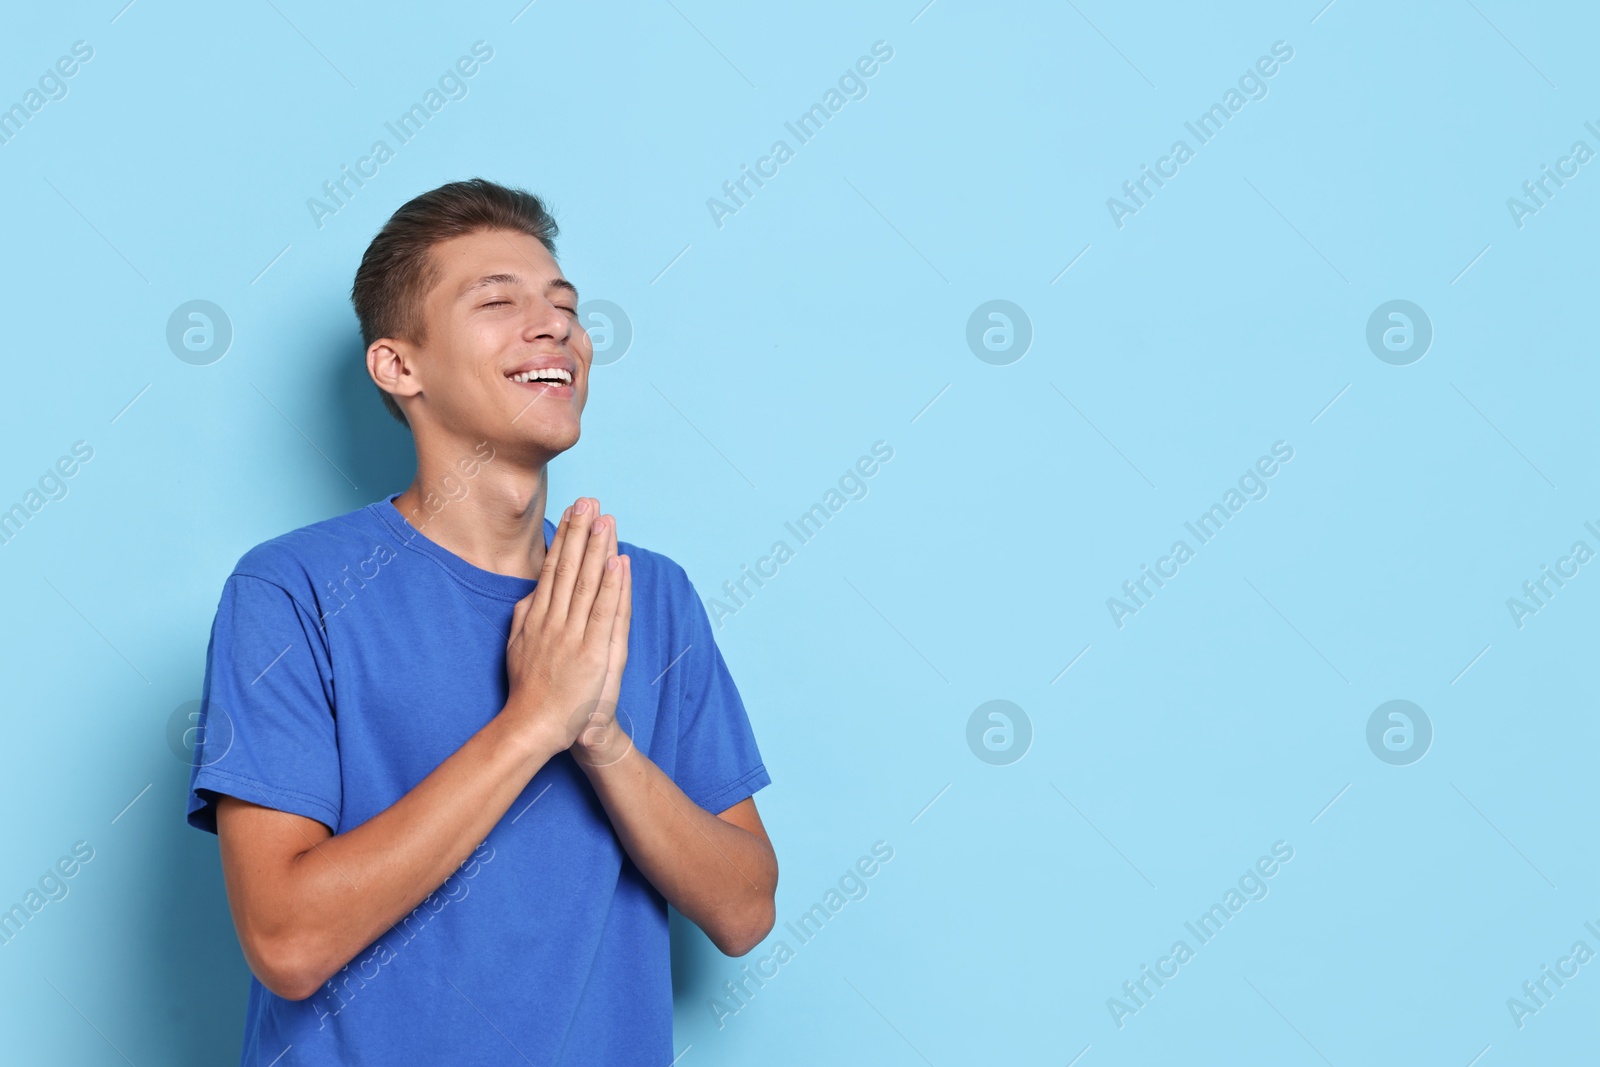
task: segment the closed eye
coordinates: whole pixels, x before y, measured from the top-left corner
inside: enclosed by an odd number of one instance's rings
[[[486,308],[500,306],[510,306],[511,302],[503,300],[497,300],[484,303],[479,307]],[[572,315],[576,316],[577,312],[575,307],[571,307],[564,305],[557,305],[558,309],[562,310]]]

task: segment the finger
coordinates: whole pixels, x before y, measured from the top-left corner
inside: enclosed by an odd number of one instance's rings
[[[586,644],[598,651],[605,647],[609,663],[609,640],[621,592],[623,574],[622,565],[616,556],[610,556],[603,561],[600,588],[589,611],[584,636]]]
[[[611,515],[607,524],[607,547],[605,557],[609,569],[609,560],[618,556],[618,544],[616,515]],[[614,607],[602,615],[597,612],[591,612],[591,621],[600,624],[604,633],[609,634],[615,615]],[[623,569],[623,564],[619,561],[616,565],[615,573],[619,583],[619,599],[621,590],[621,583],[626,581],[626,573]]]
[[[631,557],[622,554],[619,558],[619,567],[622,577],[617,609],[609,637],[610,651],[608,662],[615,665],[620,683],[620,674],[627,657],[631,619],[632,597]]]
[[[515,637],[521,630],[535,593],[530,594],[518,600],[514,606],[508,635],[508,640]]]
[[[569,616],[573,591],[578,578],[594,522],[599,518],[598,502],[592,498],[580,497],[574,505],[566,536],[555,564],[552,578],[549,617],[554,623],[563,623]]]
[[[614,523],[614,517],[601,515],[597,517],[590,530],[581,567],[571,597],[568,617],[572,624],[582,628],[581,632],[586,633],[590,625],[590,616],[602,585],[606,562],[609,557],[609,529]]]
[[[620,575],[617,607],[608,636],[608,667],[602,688],[601,699],[613,706],[619,701],[621,682],[627,657],[629,626],[631,611],[631,560],[626,556],[619,556],[617,571]]]
[[[613,632],[613,640],[618,641],[625,651],[627,644],[627,640],[631,624],[632,588],[631,555],[620,555],[623,572],[623,583],[618,615],[617,629]]]
[[[548,610],[552,594],[553,577],[556,563],[570,523],[573,508],[570,504],[562,514],[549,546],[547,547],[535,590],[532,595],[532,605],[537,615],[541,615]]]
[[[620,557],[623,570],[623,588],[618,615],[618,630],[614,632],[613,639],[621,649],[622,657],[626,657],[631,626],[632,602],[632,583],[631,556],[625,555]]]

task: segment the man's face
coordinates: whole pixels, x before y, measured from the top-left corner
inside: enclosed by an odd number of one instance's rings
[[[441,277],[424,300],[427,341],[416,364],[427,410],[416,414],[448,435],[473,442],[486,440],[515,452],[526,449],[532,460],[543,461],[571,447],[578,439],[593,353],[592,345],[576,314],[578,295],[546,248],[534,237],[515,231],[485,230],[439,242],[431,251]],[[537,375],[525,382],[513,380],[541,367],[566,371],[568,385],[539,380]]]

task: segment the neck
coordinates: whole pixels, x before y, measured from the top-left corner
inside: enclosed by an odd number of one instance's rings
[[[486,442],[471,445],[418,451],[418,470],[413,483],[392,503],[423,536],[475,566],[494,573],[531,579],[538,577],[546,555],[543,531],[547,493],[547,464],[530,465],[514,462],[511,456]]]

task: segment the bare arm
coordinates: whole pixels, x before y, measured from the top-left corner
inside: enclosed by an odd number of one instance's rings
[[[661,768],[635,747],[615,719],[620,673],[617,686],[604,689],[599,706],[570,748],[575,761],[583,767],[624,848],[637,868],[675,908],[701,928],[723,954],[740,957],[755,947],[774,926],[778,864],[752,796],[716,816],[694,803]],[[623,593],[613,636],[613,658],[626,662],[626,633],[631,619],[631,562],[624,557]]]
[[[335,972],[439,887],[487,836],[530,779],[553,753],[538,748],[498,716],[388,809],[359,826],[338,835],[316,820],[227,796],[218,797],[217,826],[230,907],[242,949],[253,972],[270,990],[292,1001],[309,997]]]
[[[774,926],[778,865],[751,796],[716,816],[695,804],[655,763],[635,748],[610,765],[592,766],[579,757],[630,859],[671,904],[701,928],[724,955],[741,956],[753,949]]]
[[[539,768],[573,741],[583,723],[572,710],[593,704],[608,679],[611,637],[622,591],[623,566],[606,562],[614,556],[614,536],[589,536],[593,526],[603,535],[612,521],[597,522],[597,504],[565,515],[546,555],[536,591],[515,606],[507,657],[510,696],[500,713],[393,805],[359,826],[337,835],[318,821],[230,797],[219,797],[217,815],[222,862],[232,915],[247,962],[264,986],[293,1001],[309,997],[336,971],[440,886],[485,838]]]

